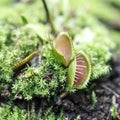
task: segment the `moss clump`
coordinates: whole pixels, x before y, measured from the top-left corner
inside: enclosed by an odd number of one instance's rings
[[[12,110],[10,105],[2,105],[4,106],[0,107],[0,120],[7,120],[5,119],[9,120],[13,120],[11,119],[18,120],[26,120],[27,116],[25,113],[25,111],[18,108],[19,107],[13,107]]]
[[[47,48],[45,51],[43,56],[38,58],[39,60],[39,64],[37,68],[30,66],[28,66],[27,70],[24,71],[26,72],[18,77],[13,85],[13,89],[12,87],[13,93],[22,93],[25,98],[26,99],[30,99],[34,96],[45,96],[49,97],[57,94],[62,92],[65,88],[66,78],[66,70],[54,56],[51,49]]]

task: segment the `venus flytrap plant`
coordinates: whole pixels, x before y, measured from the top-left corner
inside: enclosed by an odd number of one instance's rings
[[[55,55],[58,59],[64,66],[68,67],[68,73],[67,84],[69,87],[73,87],[78,88],[80,89],[85,87],[89,81],[91,73],[91,64],[89,58],[84,52],[80,51],[78,54],[74,55],[73,56],[73,51],[74,51],[72,42],[68,34],[64,32],[62,33],[60,33],[55,41],[55,47],[53,46],[52,45],[53,51],[55,54]]]

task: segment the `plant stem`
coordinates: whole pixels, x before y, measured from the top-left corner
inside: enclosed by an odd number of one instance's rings
[[[56,35],[56,31],[53,23],[51,19],[49,11],[45,0],[42,0],[45,10],[46,14],[46,18],[49,23],[51,27],[51,30],[54,35]]]

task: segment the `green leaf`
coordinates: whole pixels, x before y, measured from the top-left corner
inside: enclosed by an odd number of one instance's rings
[[[21,18],[24,25],[28,24],[28,22],[25,16],[21,15]]]
[[[75,87],[80,89],[85,88],[87,84],[89,81],[91,74],[91,63],[88,56],[84,53],[85,52],[80,51],[71,62],[68,68],[68,80],[67,82],[70,87]]]
[[[75,74],[76,66],[76,58],[74,58],[71,62],[68,68],[68,75],[67,84],[71,87],[73,87],[74,82],[75,78]]]
[[[58,59],[64,66],[68,66],[71,60],[72,56],[72,45],[71,40],[68,34],[69,33],[63,32],[61,32],[57,37],[55,41],[55,45],[52,45],[53,51],[55,55]]]

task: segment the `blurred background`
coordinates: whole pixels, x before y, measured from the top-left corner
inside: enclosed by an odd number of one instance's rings
[[[110,37],[113,39],[117,46],[116,49],[119,50],[120,48],[120,41],[119,43],[120,35],[120,0],[53,0],[46,0],[46,2],[47,2],[50,14],[51,15],[55,25],[59,27],[59,25],[56,25],[57,24],[59,24],[64,18],[61,17],[60,19],[57,19],[57,23],[55,19],[60,15],[65,14],[63,15],[68,16],[68,14],[70,14],[74,16],[73,12],[75,9],[79,13],[83,12],[83,14],[88,14],[92,16],[99,21],[107,28],[110,33]],[[41,22],[41,23],[45,22],[46,16],[44,8],[42,2],[42,0],[0,0],[0,20],[8,21],[19,25],[20,23],[21,25],[21,20],[20,16],[22,15],[26,17],[26,18],[29,22],[34,23]],[[92,20],[89,17],[88,16],[88,21]],[[93,22],[89,24],[97,24]],[[84,22],[80,23],[83,24],[83,23]],[[69,16],[68,19],[70,18]]]

